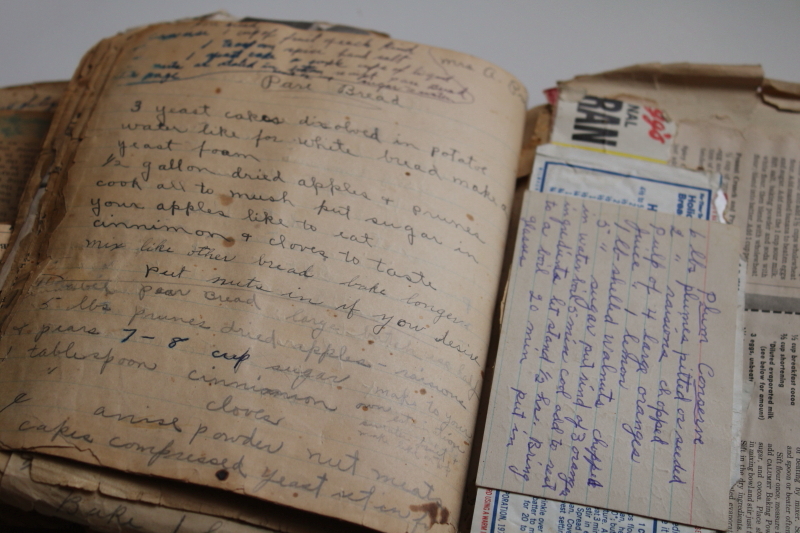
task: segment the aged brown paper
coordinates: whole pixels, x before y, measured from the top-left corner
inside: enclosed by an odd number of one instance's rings
[[[0,89],[0,111],[24,111],[54,113],[58,103],[62,96],[67,85],[66,81],[57,81],[7,87]]]
[[[37,158],[52,117],[52,113],[44,112],[20,111],[0,111],[0,221],[10,224],[16,216],[19,199],[28,177]]]
[[[730,442],[734,387],[734,357],[737,315],[738,230],[734,227],[680,216],[574,198],[529,192],[523,209],[498,356],[477,482],[481,486],[610,509],[714,529],[726,527],[725,505],[730,485]]]
[[[214,489],[157,478],[138,476],[114,470],[36,454],[30,454],[29,478],[36,483],[50,485],[66,489],[93,492],[97,498],[109,498],[135,503],[151,504],[177,511],[233,520],[269,530],[296,533],[311,533],[338,526],[329,519],[296,510]],[[363,531],[356,526],[347,525],[355,531]]]
[[[104,466],[222,488],[389,531],[454,527],[458,516],[499,275],[524,119],[524,90],[509,75],[475,58],[387,38],[307,32],[270,24],[189,22],[150,28],[101,43],[85,60],[48,140],[56,156],[40,162],[35,173],[50,180],[31,234],[20,242],[5,290],[0,437],[5,447],[41,451]]]
[[[645,108],[649,106],[663,110],[666,120],[676,128],[673,137],[661,138],[669,152],[669,164],[722,173],[723,188],[728,198],[726,219],[742,229],[742,251],[748,262],[747,308],[792,311],[800,310],[800,219],[797,208],[798,171],[800,148],[800,115],[796,114],[798,89],[795,84],[764,79],[761,67],[680,64],[668,65],[653,64],[636,66],[592,76],[582,76],[561,84],[564,98],[576,101],[586,95],[602,98],[618,99]]]
[[[5,250],[11,235],[11,226],[16,216],[23,189],[38,156],[57,103],[66,86],[65,81],[3,88],[0,92],[0,250]]]
[[[12,453],[0,482],[0,498],[18,508],[36,511],[40,514],[63,519],[90,526],[92,530],[112,533],[125,532],[131,533],[145,531],[155,533],[205,533],[209,532],[253,533],[277,530],[261,528],[217,517],[109,497],[91,490],[77,490],[35,481],[31,474],[32,458]]]

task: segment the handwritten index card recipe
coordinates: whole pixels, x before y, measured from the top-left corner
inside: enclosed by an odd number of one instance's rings
[[[715,223],[575,198],[528,193],[521,221],[482,452],[478,485],[606,508],[717,529],[726,528],[736,306],[736,289],[723,280],[736,279],[736,247],[720,245],[738,238],[737,229]]]

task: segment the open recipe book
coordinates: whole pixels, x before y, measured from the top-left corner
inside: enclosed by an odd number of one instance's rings
[[[55,514],[81,514],[132,530],[207,530],[202,516],[218,517],[216,529],[301,531],[357,527],[324,520],[320,515],[387,532],[457,530],[472,457],[479,485],[623,511],[704,527],[726,528],[736,369],[738,228],[707,219],[532,192],[525,197],[504,313],[524,335],[499,342],[520,348],[498,362],[492,401],[480,404],[500,283],[515,190],[528,94],[514,77],[474,57],[368,33],[306,30],[273,23],[194,20],[134,30],[101,42],[86,55],[64,95],[27,188],[2,271],[0,437],[7,500],[33,493]],[[148,508],[136,524],[101,496]],[[479,466],[475,440],[485,433]]]

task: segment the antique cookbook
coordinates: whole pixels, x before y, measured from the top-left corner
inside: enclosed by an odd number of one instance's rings
[[[191,21],[150,27],[104,41],[87,54],[63,98],[23,202],[29,229],[9,251],[4,269],[2,442],[9,449],[34,450],[96,465],[215,487],[389,531],[452,527],[458,519],[513,193],[527,96],[513,77],[475,58],[368,34],[310,31],[270,23]]]
[[[193,20],[136,29],[101,42],[84,57],[60,104],[26,190],[2,270],[0,439],[4,477],[22,493],[36,480],[63,488],[49,493],[51,510],[79,510],[76,491],[87,490],[160,510],[144,529],[174,531],[209,514],[227,520],[223,527],[307,531],[329,526],[320,515],[387,532],[456,530],[475,444],[489,345],[515,191],[528,94],[514,77],[478,58],[368,33],[309,30],[269,22]],[[504,476],[520,483],[533,480],[559,500],[592,494],[591,503],[625,511],[604,468],[631,446],[663,475],[646,488],[651,501],[668,490],[676,506],[653,505],[653,516],[711,527],[719,525],[717,507],[729,488],[713,472],[728,471],[734,369],[723,360],[733,352],[738,244],[737,228],[675,215],[642,215],[635,209],[530,193],[514,261],[537,268],[530,292],[508,289],[513,310],[523,298],[532,338],[541,336],[542,351],[517,358],[540,366],[514,374],[531,380],[497,392],[511,402],[492,414],[486,427],[501,443],[482,466],[485,487],[507,488]],[[644,404],[664,396],[688,410],[684,419],[663,407],[664,454],[641,449]],[[550,430],[568,437],[541,440],[505,422],[531,418],[546,407]],[[511,465],[496,455],[518,439],[529,452]],[[661,356],[667,385],[640,380]],[[634,414],[615,420],[600,408],[615,402]],[[701,493],[694,515],[679,510]],[[673,431],[684,422],[686,439],[677,444]],[[552,451],[552,461],[535,455],[541,446]],[[591,450],[590,460],[580,459],[583,441]]]

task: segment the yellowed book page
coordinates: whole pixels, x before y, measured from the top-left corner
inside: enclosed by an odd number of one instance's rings
[[[555,195],[529,192],[524,205],[493,386],[477,485],[717,529],[725,529],[727,496],[730,488],[730,453],[737,304],[738,231],[735,227],[674,215]]]
[[[261,528],[214,516],[176,510],[149,504],[108,497],[96,492],[72,489],[36,482],[31,477],[31,458],[16,454],[12,454],[0,482],[0,500],[10,503],[16,507],[35,511],[40,514],[67,520],[91,527],[93,531],[116,533],[133,533],[145,531],[155,533],[202,533],[213,532],[246,533],[271,532],[277,530]]]
[[[41,149],[56,106],[66,86],[66,82],[53,82],[29,85],[0,88],[0,258],[5,253],[12,233],[12,223],[15,219],[22,199],[23,190]]]
[[[66,82],[53,82],[30,85],[10,87],[0,89],[0,223],[11,224],[15,219],[22,192],[44,141],[55,108],[66,86]],[[5,227],[0,237],[0,246],[4,251],[11,228]]]
[[[11,224],[0,224],[0,257],[4,253],[8,246],[8,243],[11,235],[12,229]]]
[[[51,236],[19,254],[18,266],[37,254],[44,259],[26,279],[19,273],[5,288],[14,305],[4,324],[0,435],[6,448],[39,450],[102,465],[222,488],[390,531],[453,529],[458,516],[497,287],[524,118],[525,92],[513,78],[487,63],[461,54],[383,38],[303,31],[270,24],[189,22],[155,27],[101,44],[85,64],[64,108],[76,111],[58,118],[68,137],[54,139],[57,165],[70,165],[67,178],[53,175],[40,209],[66,213]]]
[[[5,87],[0,90],[0,111],[25,111],[53,113],[67,85],[66,80],[56,82],[46,82],[24,85]]]
[[[729,522],[728,531],[755,533],[761,531],[794,531],[800,521],[800,442],[798,435],[800,424],[800,410],[798,399],[800,395],[800,360],[800,316],[790,314],[749,311],[745,316],[744,348],[744,378],[752,384],[750,404],[746,414],[738,456],[741,478],[730,492]]]
[[[13,222],[16,216],[21,195],[40,150],[52,117],[52,113],[46,112],[14,111],[0,111],[0,221],[9,224]]]
[[[135,503],[149,504],[174,510],[243,522],[256,527],[294,533],[315,533],[333,527],[342,527],[342,524],[325,517],[251,498],[247,498],[217,489],[146,476],[141,476],[63,459],[32,453],[29,468],[31,481],[64,489],[96,493],[97,498],[105,497]],[[365,530],[356,526],[348,525],[355,532]]]

